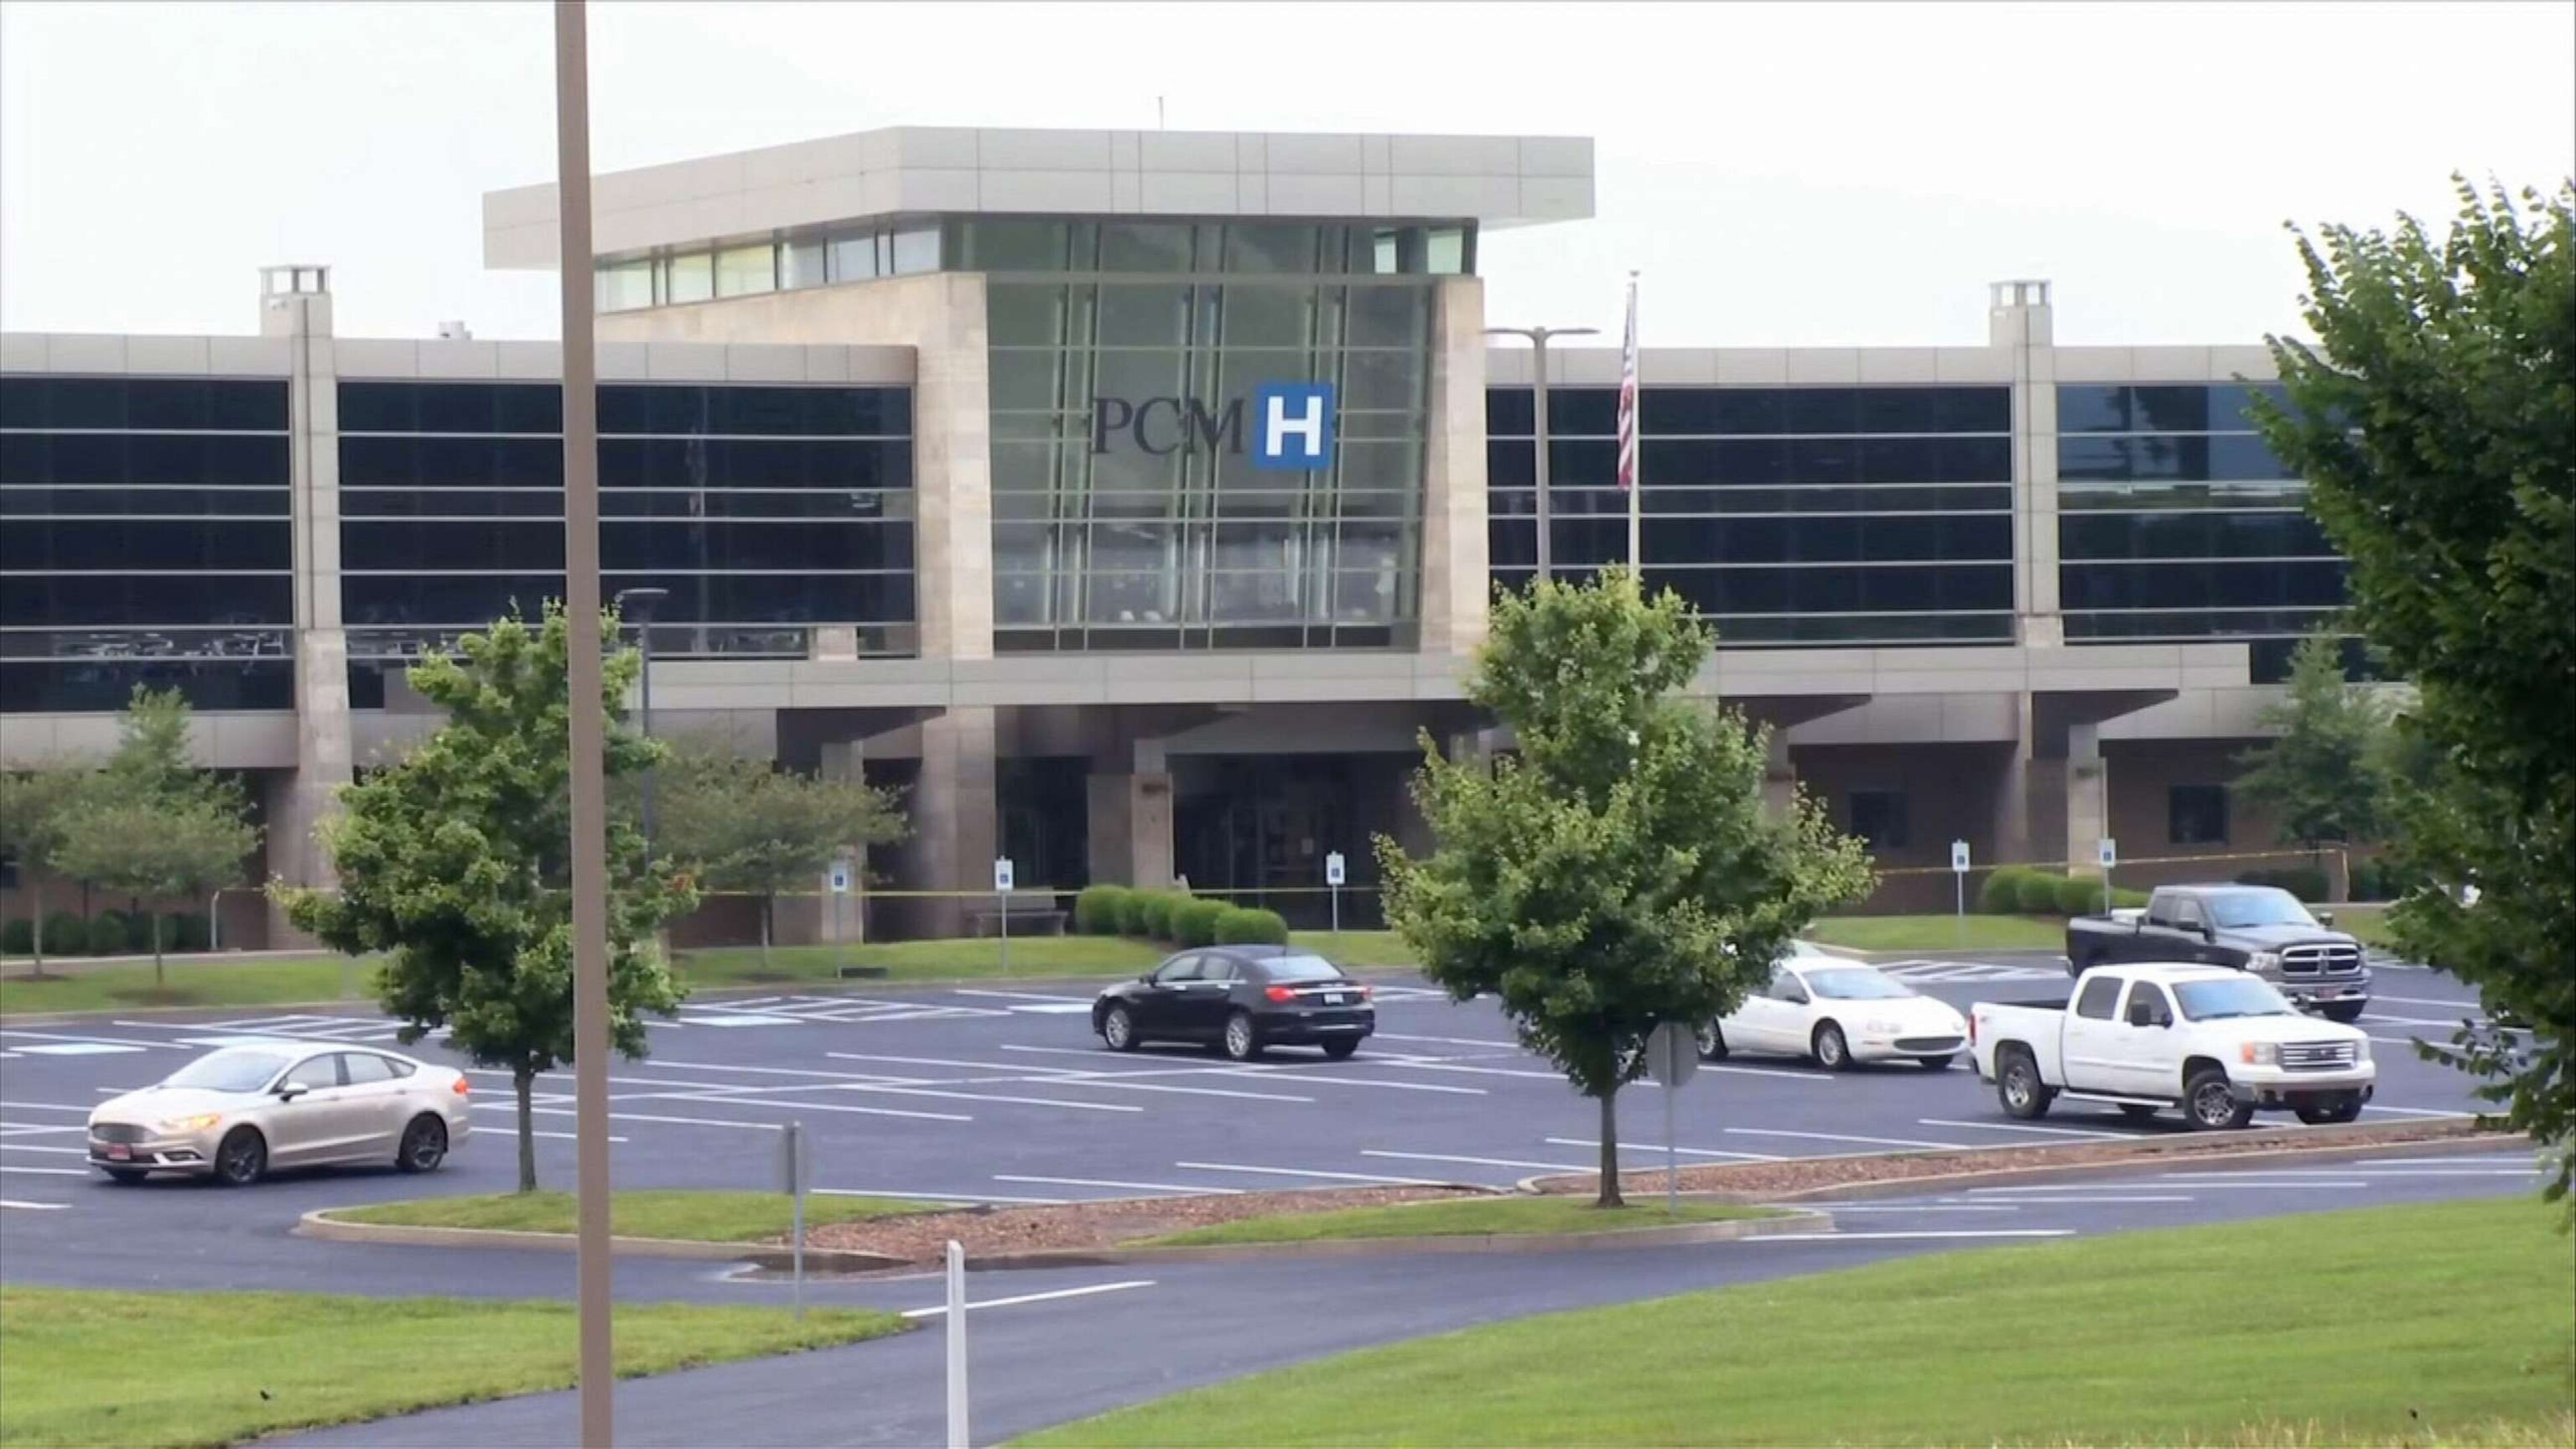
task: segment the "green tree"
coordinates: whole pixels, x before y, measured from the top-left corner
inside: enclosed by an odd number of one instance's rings
[[[77,815],[80,799],[93,772],[87,768],[63,763],[0,770],[0,849],[18,862],[29,895],[33,938],[33,976],[44,978],[45,881],[48,874],[64,874],[59,855],[64,830]]]
[[[1764,810],[1765,740],[1739,717],[1676,697],[1708,656],[1712,638],[1672,592],[1647,602],[1633,577],[1615,569],[1594,585],[1538,584],[1529,594],[1500,596],[1466,693],[1514,730],[1519,753],[1490,762],[1444,760],[1429,741],[1412,789],[1437,846],[1430,858],[1413,861],[1388,836],[1377,837],[1389,919],[1435,982],[1457,999],[1496,994],[1522,1040],[1600,1105],[1600,1206],[1620,1206],[1615,1095],[1643,1070],[1639,1041],[1661,1022],[1702,1023],[1732,1010],[1797,932],[1828,907],[1865,895],[1873,878],[1861,843],[1838,833],[1803,795],[1784,818]]]
[[[2345,680],[2340,636],[2323,628],[2302,641],[2294,652],[2286,696],[2263,711],[2259,722],[2274,735],[2237,759],[2245,771],[2233,787],[2243,798],[2273,811],[2279,840],[2304,847],[2322,865],[2325,848],[2377,840],[2382,826],[2391,730],[2389,714],[2372,693]],[[2344,899],[2347,890],[2339,859],[2330,872],[2333,898]]]
[[[531,1099],[533,1079],[572,1057],[574,1013],[570,864],[569,628],[561,608],[551,605],[538,628],[512,616],[409,669],[410,686],[447,713],[447,724],[398,761],[341,790],[342,811],[323,832],[340,880],[337,893],[273,886],[295,925],[345,953],[383,952],[378,995],[407,1044],[445,1026],[452,1046],[480,1064],[509,1071],[517,1102],[520,1191],[536,1190]],[[655,872],[630,821],[611,816],[608,845],[608,988],[611,1043],[631,1060],[648,1050],[644,1012],[671,1015],[685,996],[653,943],[661,924],[695,904],[690,885]],[[660,746],[625,728],[623,702],[641,664],[633,650],[620,650],[603,665],[602,703],[608,718],[604,768],[611,780],[634,775],[658,758]]]
[[[2297,239],[2309,284],[2302,311],[2316,343],[2270,339],[2290,406],[2263,409],[2260,423],[2273,449],[2310,483],[2310,506],[2350,565],[2353,619],[2419,696],[2404,725],[2433,759],[2429,782],[2400,783],[2393,803],[2400,860],[2431,880],[2478,887],[2473,906],[2454,890],[2416,890],[2391,911],[2399,946],[2479,987],[2488,1012],[2529,1029],[2520,1053],[2463,1030],[2456,1059],[2488,1081],[2479,1088],[2512,1126],[2557,1149],[2548,1196],[2566,1198],[2576,1161],[2576,847],[2576,713],[2576,182],[2515,198],[2459,182],[2460,209],[2443,237],[2405,216],[2390,234],[2335,225]]]
[[[94,790],[64,828],[57,856],[65,873],[110,890],[148,899],[173,897],[194,901],[242,878],[246,858],[259,847],[260,832],[217,793],[183,781],[174,794],[150,795],[131,790]],[[163,911],[149,913],[156,986],[167,986],[163,950]]]
[[[807,888],[840,856],[902,839],[907,829],[895,792],[873,788],[857,780],[837,780],[776,769],[768,761],[746,758],[714,742],[684,741],[675,746],[660,772],[658,849],[670,859],[694,868],[704,888],[760,896],[760,942],[765,966],[772,940],[775,897],[784,890]]]

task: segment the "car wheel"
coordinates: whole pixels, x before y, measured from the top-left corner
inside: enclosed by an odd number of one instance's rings
[[[1221,1041],[1221,1048],[1225,1056],[1235,1061],[1247,1061],[1256,1058],[1262,1051],[1254,1022],[1250,1014],[1239,1010],[1230,1015],[1225,1024]]]
[[[1926,1055],[1917,1059],[1920,1065],[1927,1070],[1936,1071],[1946,1070],[1952,1063],[1954,1054]]]
[[[2152,1120],[2156,1115],[2159,1109],[2153,1106],[2139,1103],[2118,1103],[2118,1109],[2124,1118],[2135,1123],[2142,1123]]]
[[[2190,1075],[2185,1087],[2185,1115],[2191,1126],[2199,1130],[2228,1130],[2242,1128],[2250,1122],[2254,1110],[2252,1104],[2239,1101],[2233,1093],[2224,1071],[2215,1067],[2204,1067]]]
[[[1353,1056],[1360,1044],[1357,1038],[1328,1041],[1322,1047],[1324,1055],[1331,1060],[1345,1060]]]
[[[2310,1125],[2326,1125],[2348,1123],[2357,1120],[2363,1105],[2356,1096],[2339,1100],[2330,1105],[2304,1105],[2296,1108],[2296,1115],[2302,1123]]]
[[[1817,1027],[1811,1041],[1811,1053],[1818,1065],[1829,1071],[1844,1071],[1851,1065],[1848,1044],[1841,1027],[1828,1020]]]
[[[448,1150],[448,1133],[445,1123],[434,1114],[424,1113],[411,1121],[404,1131],[396,1160],[399,1170],[409,1173],[431,1172],[440,1166]]]
[[[1130,1052],[1136,1050],[1140,1042],[1135,1030],[1132,1015],[1125,1006],[1112,1006],[1101,1022],[1101,1036],[1106,1046],[1113,1051]]]
[[[256,1182],[264,1175],[267,1163],[267,1152],[264,1139],[256,1129],[241,1126],[228,1133],[218,1147],[215,1162],[215,1176],[228,1186],[245,1186]]]
[[[132,1168],[110,1168],[105,1170],[110,1180],[119,1185],[131,1186],[142,1183],[147,1175],[146,1171]]]
[[[2045,1116],[2052,1104],[2055,1093],[2042,1080],[2034,1061],[2026,1051],[2015,1049],[2002,1059],[1998,1073],[1998,1099],[2007,1115],[2020,1120],[2032,1120]]]
[[[2321,1009],[2324,1016],[2337,1023],[2350,1024],[2357,1022],[2367,1009],[2367,1002],[2336,1002],[2324,1004]]]
[[[1699,1027],[1696,1033],[1696,1043],[1699,1056],[1706,1061],[1723,1061],[1729,1056],[1730,1050],[1723,1036],[1721,1026],[1714,1020]]]

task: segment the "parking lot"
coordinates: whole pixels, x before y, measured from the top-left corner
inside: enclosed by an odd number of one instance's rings
[[[1520,1050],[1493,1002],[1451,1003],[1410,975],[1378,977],[1379,1031],[1353,1060],[1334,1063],[1292,1048],[1242,1066],[1184,1047],[1111,1054],[1088,1031],[1089,987],[1037,984],[743,996],[691,1002],[676,1022],[655,1026],[649,1060],[613,1064],[611,1121],[621,1186],[764,1189],[775,1181],[779,1127],[801,1121],[813,1147],[817,1191],[1002,1203],[1412,1182],[1510,1183],[1539,1173],[1588,1171],[1596,1160],[1597,1111],[1544,1062]],[[515,1180],[508,1078],[475,1071],[477,1135],[426,1181],[384,1171],[292,1176],[244,1194],[173,1181],[117,1189],[85,1167],[81,1117],[104,1096],[155,1080],[199,1052],[247,1036],[393,1045],[393,1023],[357,1009],[97,1018],[0,1032],[0,1203],[16,1242],[63,1237],[85,1241],[250,1215],[273,1225],[308,1207],[418,1194],[508,1190]],[[1675,1141],[1686,1164],[2111,1139],[2184,1130],[2176,1117],[2136,1127],[2110,1112],[2067,1103],[2043,1123],[2010,1122],[1964,1060],[1941,1073],[1907,1065],[1829,1074],[1799,1060],[1741,1055],[1706,1066],[1675,1100]],[[2442,1040],[2474,1004],[2464,987],[2429,971],[2384,970],[2374,1011],[2360,1023],[2378,1044],[2379,1092],[2363,1120],[2464,1116],[2475,1108],[2467,1076],[2415,1057],[2410,1038]],[[1889,971],[1948,1001],[2063,998],[2067,979],[2045,958],[1898,962]],[[571,1181],[572,1084],[568,1070],[542,1079],[535,1107],[541,1175],[554,1187]],[[1624,1161],[1634,1167],[1662,1163],[1662,1093],[1644,1084],[1621,1094]],[[2256,1130],[2301,1132],[2288,1116],[2267,1113]],[[416,1054],[449,1060],[433,1040]]]

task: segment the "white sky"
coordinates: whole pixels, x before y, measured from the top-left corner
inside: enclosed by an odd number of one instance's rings
[[[1598,219],[1488,237],[1482,260],[1492,321],[1616,327],[1623,271],[1644,269],[1643,334],[1650,345],[1872,345],[1982,342],[1986,281],[2053,279],[2063,343],[2224,342],[2295,327],[2299,279],[2283,220],[2385,223],[2397,209],[2446,213],[2450,171],[2547,188],[2576,171],[2576,6],[2568,3],[1951,5],[877,5],[593,4],[593,156],[603,171],[899,123],[1152,128],[1160,95],[1174,129],[1580,134],[1597,138]],[[495,338],[554,334],[553,277],[481,269],[480,193],[553,177],[550,15],[543,4],[88,4],[0,0],[0,325],[13,330],[237,333],[255,329],[256,267],[282,260],[333,264],[342,335],[422,336],[452,316]]]

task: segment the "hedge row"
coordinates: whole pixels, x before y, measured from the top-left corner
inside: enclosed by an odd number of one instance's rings
[[[2276,887],[2287,891],[2301,901],[2309,903],[2323,902],[2329,898],[2331,888],[2326,870],[2316,866],[2294,866],[2282,868],[2245,871],[2236,878],[2239,884]],[[2356,864],[2353,871],[2357,880],[2360,875],[2360,865]]]
[[[1113,885],[1094,885],[1078,893],[1074,911],[1075,928],[1082,934],[1131,937],[1170,942],[1184,947],[1226,944],[1286,944],[1290,935],[1284,919],[1275,911],[1243,908],[1176,890],[1141,890]]]
[[[2069,877],[2024,866],[2004,866],[1993,871],[1979,889],[1978,909],[1985,914],[2012,915],[2072,916],[2096,913],[2103,909],[2103,883],[2099,878]],[[2110,896],[2115,907],[2143,907],[2149,893],[2115,887]]]
[[[49,956],[145,954],[152,950],[150,913],[111,910],[89,920],[69,911],[49,913],[45,918],[44,949]],[[212,944],[208,917],[201,913],[170,913],[162,916],[161,941],[163,951],[203,951]],[[21,918],[0,923],[0,954],[25,957],[33,953],[35,942],[34,922]]]

